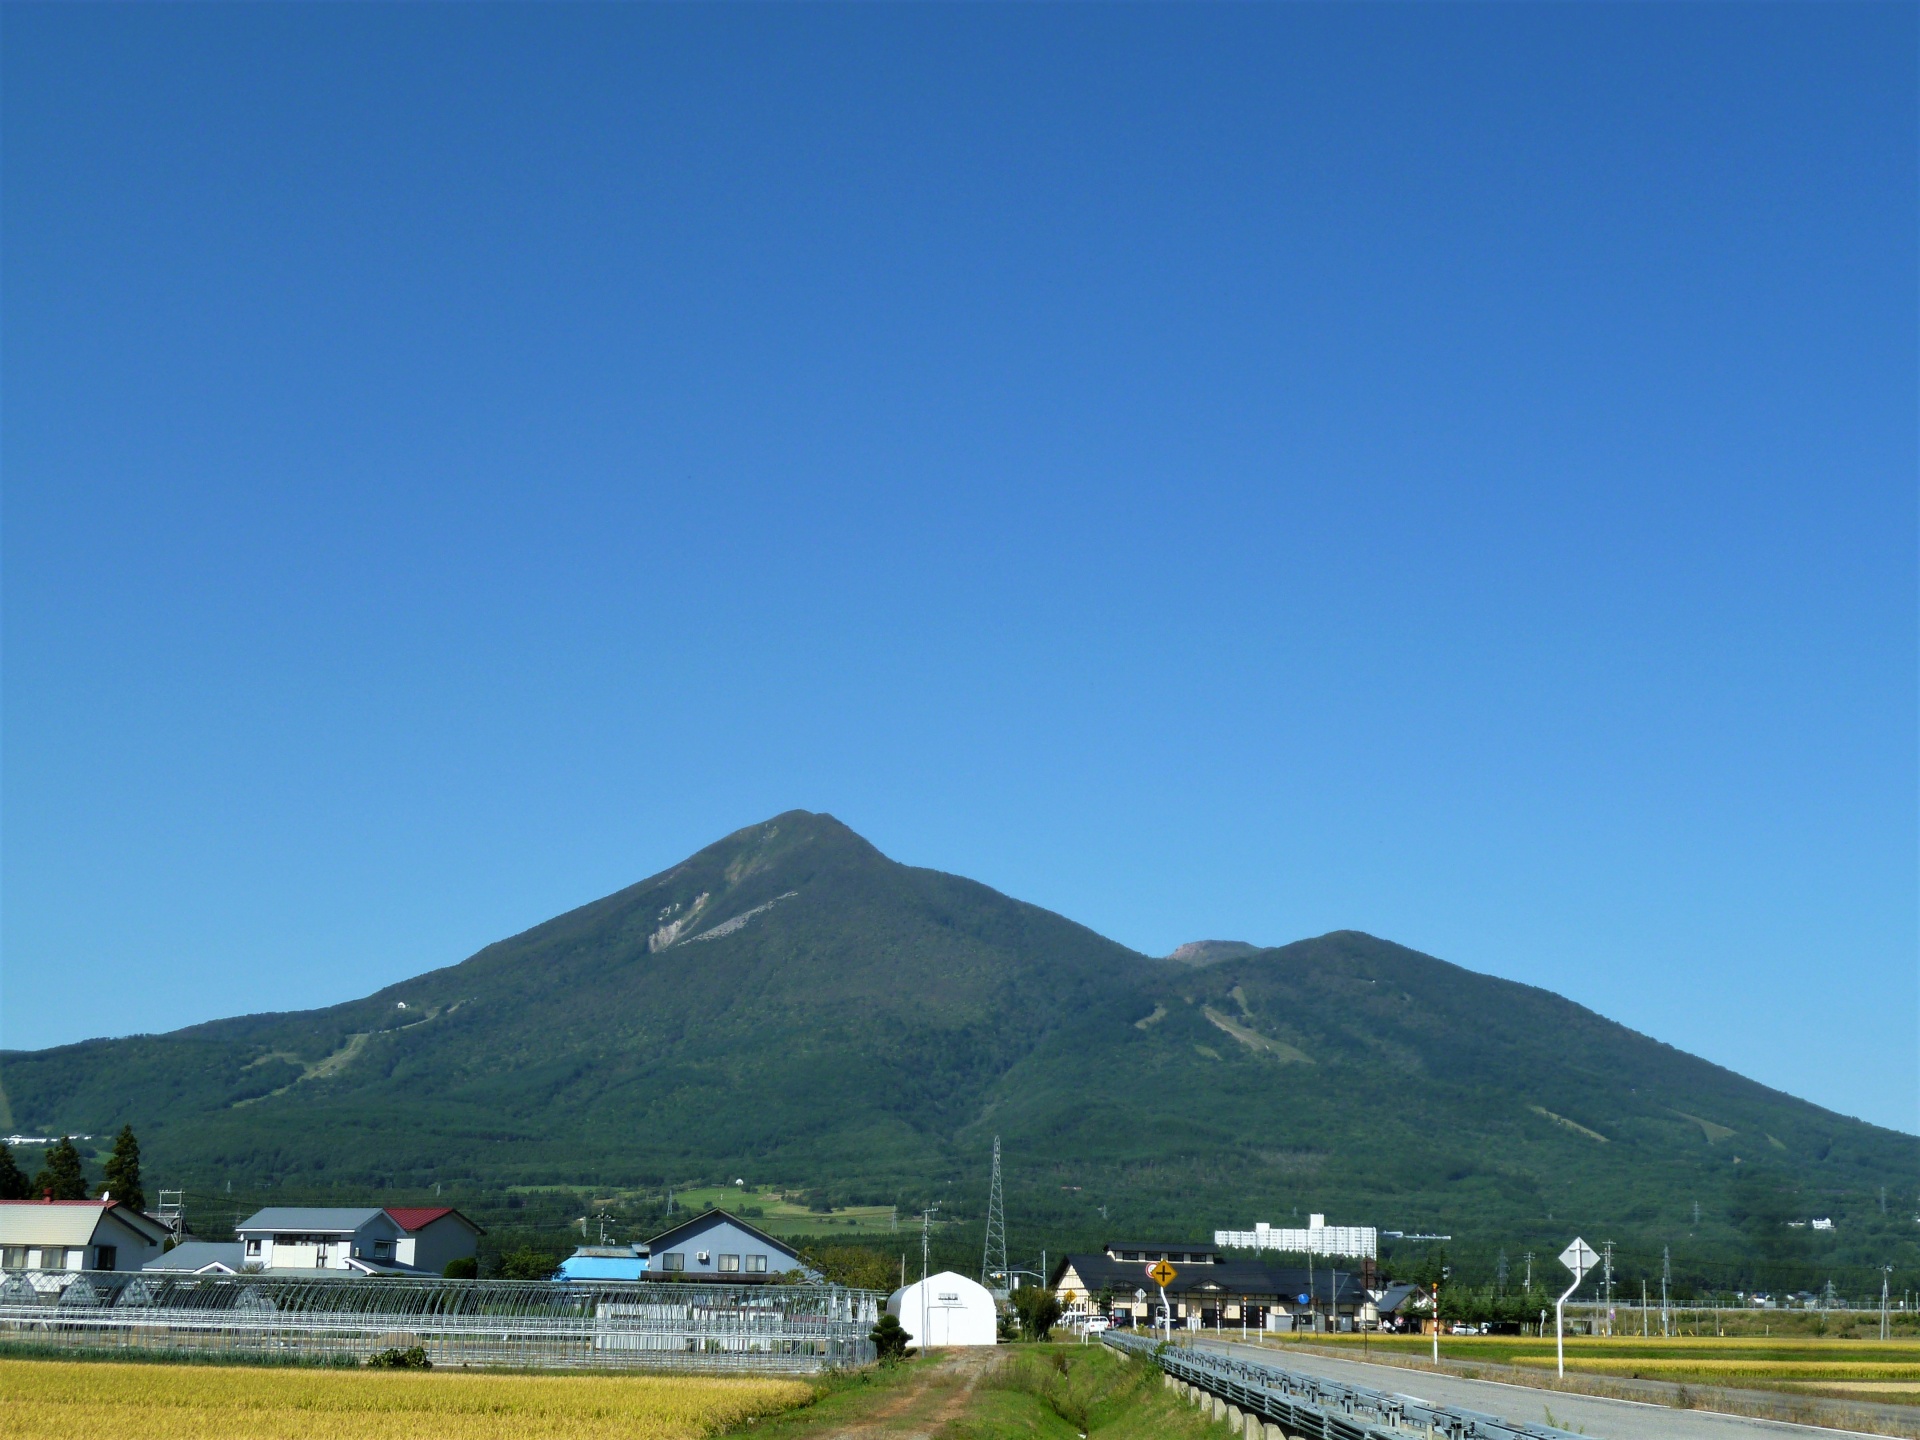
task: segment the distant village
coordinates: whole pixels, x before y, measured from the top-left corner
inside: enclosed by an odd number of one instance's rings
[[[710,1293],[669,1326],[672,1342],[752,1349],[770,1344],[765,1317],[779,1308],[787,1338],[815,1292],[853,1297],[826,1306],[853,1355],[864,1353],[862,1323],[883,1313],[894,1318],[906,1342],[934,1346],[988,1344],[1062,1323],[1081,1331],[1232,1331],[1267,1334],[1431,1331],[1441,1324],[1437,1286],[1389,1282],[1378,1273],[1380,1230],[1329,1224],[1317,1213],[1303,1226],[1216,1230],[1210,1239],[1111,1239],[1097,1250],[1067,1252],[1031,1271],[1006,1264],[997,1146],[985,1252],[977,1277],[931,1267],[923,1228],[920,1274],[912,1276],[903,1253],[896,1287],[886,1296],[836,1285],[802,1249],[727,1209],[710,1205],[637,1242],[585,1244],[487,1285],[511,1284],[555,1297],[526,1304],[550,1312],[571,1291],[592,1309],[594,1350],[627,1346],[608,1322],[657,1325],[667,1308],[631,1298],[655,1286],[706,1287]],[[138,1144],[129,1128],[117,1140],[98,1193],[91,1194],[71,1139],[50,1143],[41,1172],[30,1182],[0,1145],[0,1321],[119,1308],[242,1304],[220,1281],[263,1285],[251,1303],[276,1312],[429,1308],[458,1310],[466,1303],[448,1288],[479,1281],[482,1226],[455,1206],[268,1206],[236,1221],[231,1240],[206,1240],[191,1233],[176,1190],[148,1209],[139,1170]],[[431,1296],[402,1303],[392,1288],[379,1287],[357,1302],[348,1291],[287,1291],[286,1284],[345,1285],[410,1280],[424,1284]],[[1517,1333],[1524,1320],[1481,1321],[1468,1333]],[[760,1318],[745,1339],[727,1329],[727,1316]],[[807,1355],[828,1355],[833,1347],[815,1336]]]

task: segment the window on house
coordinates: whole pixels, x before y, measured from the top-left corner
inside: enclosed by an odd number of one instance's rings
[[[374,1251],[377,1258],[391,1255],[393,1248],[393,1241],[389,1239],[377,1239],[374,1243]]]
[[[103,1245],[96,1248],[96,1269],[102,1271],[111,1271],[116,1269],[117,1247],[110,1245]]]
[[[737,1273],[740,1269],[740,1257],[736,1254],[723,1254],[718,1256],[718,1269],[724,1273]]]
[[[249,1238],[246,1242],[246,1255],[251,1256],[260,1256],[262,1241],[258,1238]]]
[[[56,1248],[48,1247],[42,1249],[40,1264],[42,1270],[62,1270],[67,1266],[64,1248]]]
[[[685,1256],[683,1252],[672,1252],[663,1255],[663,1269],[672,1272],[685,1271]]]
[[[764,1253],[747,1256],[746,1269],[748,1273],[763,1274],[768,1272],[768,1258]]]
[[[0,1249],[0,1268],[10,1269],[27,1269],[27,1246],[7,1246]]]

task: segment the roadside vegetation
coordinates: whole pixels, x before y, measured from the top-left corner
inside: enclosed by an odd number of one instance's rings
[[[987,1349],[942,1351],[830,1381],[815,1404],[741,1427],[734,1434],[751,1434],[758,1440],[886,1440],[895,1436],[933,1436],[937,1440],[1162,1440],[1223,1440],[1228,1430],[1178,1402],[1149,1361],[1127,1358],[1105,1347],[1060,1342],[1023,1344]]]

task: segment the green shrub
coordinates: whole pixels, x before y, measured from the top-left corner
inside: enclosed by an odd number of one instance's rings
[[[883,1314],[870,1333],[870,1338],[875,1346],[878,1359],[883,1363],[891,1364],[908,1356],[910,1337],[895,1315]]]

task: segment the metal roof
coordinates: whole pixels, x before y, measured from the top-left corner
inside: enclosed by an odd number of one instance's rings
[[[359,1208],[335,1207],[266,1207],[235,1227],[237,1232],[258,1231],[273,1231],[295,1233],[346,1233],[358,1230],[375,1218],[386,1219],[397,1226],[385,1210],[377,1207]]]
[[[212,1265],[223,1265],[236,1274],[244,1267],[244,1246],[239,1242],[213,1242],[193,1240],[184,1241],[162,1255],[147,1262],[142,1268],[147,1271],[196,1273]]]
[[[478,1234],[486,1234],[485,1229],[453,1207],[386,1207],[386,1213],[407,1232],[414,1233],[451,1215]]]
[[[110,1217],[152,1243],[158,1243],[168,1232],[149,1217],[111,1200],[63,1201],[25,1200],[0,1202],[0,1243],[12,1245],[49,1244],[79,1246],[91,1244],[102,1222]]]
[[[1332,1299],[1339,1305],[1359,1305],[1367,1299],[1358,1271],[1325,1267],[1281,1266],[1254,1259],[1234,1259],[1182,1268],[1174,1261],[1177,1278],[1165,1288],[1169,1294],[1204,1299],[1213,1293],[1224,1297],[1270,1295],[1291,1303],[1300,1294],[1311,1293],[1322,1305]],[[1142,1262],[1114,1260],[1104,1254],[1069,1254],[1056,1263],[1049,1285],[1057,1288],[1069,1266],[1084,1287],[1095,1293],[1110,1286],[1117,1296],[1130,1296],[1135,1288],[1155,1290]]]
[[[660,1253],[664,1244],[688,1232],[717,1223],[727,1223],[797,1260],[799,1252],[791,1245],[767,1234],[756,1227],[724,1210],[715,1209],[706,1211],[652,1237],[646,1244],[651,1253]]]

